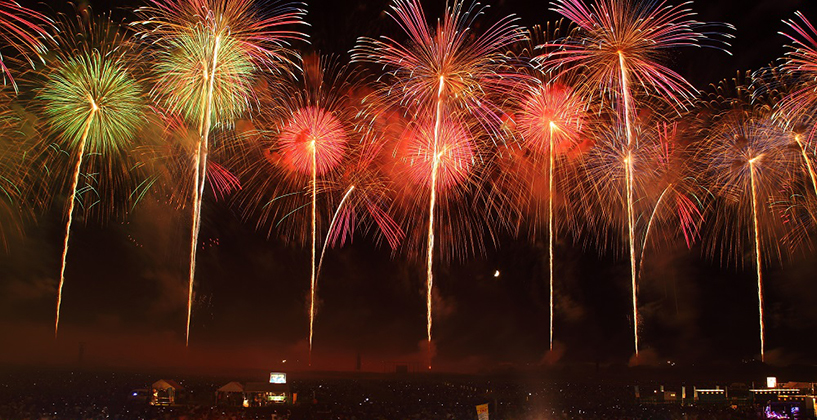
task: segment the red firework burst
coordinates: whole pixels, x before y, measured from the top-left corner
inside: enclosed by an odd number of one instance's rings
[[[289,170],[307,174],[312,172],[313,153],[315,154],[316,168],[317,175],[323,175],[329,172],[340,164],[346,151],[348,139],[343,125],[337,117],[326,110],[313,106],[307,106],[295,110],[284,124],[279,136],[278,149],[283,158],[285,164]]]

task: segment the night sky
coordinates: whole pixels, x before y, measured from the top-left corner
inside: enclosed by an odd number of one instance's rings
[[[190,348],[184,349],[189,226],[189,210],[178,211],[149,199],[123,220],[80,219],[74,226],[66,274],[60,339],[53,341],[53,319],[64,221],[59,203],[25,227],[25,238],[12,238],[7,251],[0,251],[0,338],[0,364],[75,364],[80,343],[84,343],[86,364],[106,366],[176,366],[305,368],[308,326],[309,250],[254,230],[229,203],[205,197]],[[444,370],[473,372],[507,366],[523,367],[548,363],[627,363],[632,353],[628,262],[622,249],[600,253],[589,243],[562,238],[557,244],[556,353],[548,357],[547,241],[543,234],[538,241],[500,237],[499,247],[465,260],[436,263],[435,365]],[[425,263],[374,245],[370,237],[356,236],[352,245],[328,250],[320,283],[320,304],[315,330],[314,369],[354,370],[356,354],[361,354],[364,370],[378,371],[395,362],[422,363],[425,356]],[[681,245],[652,249],[639,287],[643,327],[641,338],[649,360],[687,362],[719,361],[737,363],[757,356],[756,283],[752,266],[725,265],[704,257],[700,248]],[[811,0],[738,1],[700,0],[693,5],[701,20],[729,22],[738,27],[731,56],[712,50],[688,50],[671,57],[673,67],[700,89],[741,72],[765,66],[784,54],[783,19],[793,18],[797,9],[814,21],[817,13],[807,7]],[[813,280],[817,262],[810,252],[766,267],[767,359],[773,364],[814,363],[817,321]],[[388,0],[359,1],[309,1],[307,18],[311,44],[297,46],[303,50],[337,54],[345,62],[357,36],[400,35],[395,24],[384,13]],[[556,19],[545,0],[495,0],[482,21],[488,24],[509,13],[517,13],[526,27]],[[438,17],[443,3],[424,0],[428,17]],[[97,13],[110,9],[110,2],[90,2]],[[118,8],[113,15],[132,19],[127,10]],[[37,9],[45,6],[21,1]]]

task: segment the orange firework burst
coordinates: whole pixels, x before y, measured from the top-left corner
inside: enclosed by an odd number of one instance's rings
[[[509,71],[519,75],[517,82],[512,90],[504,96],[503,107],[504,112],[502,130],[507,140],[492,151],[487,183],[491,184],[489,206],[498,219],[510,222],[508,227],[518,234],[524,222],[529,228],[531,239],[536,239],[538,231],[543,228],[550,230],[549,208],[553,205],[553,214],[562,213],[571,217],[557,217],[556,228],[568,226],[578,231],[590,221],[581,216],[582,206],[577,202],[569,202],[567,192],[576,189],[570,185],[579,179],[575,171],[582,156],[592,145],[592,138],[584,131],[594,120],[590,104],[580,93],[581,79],[574,77],[553,78],[552,74],[544,73],[531,63],[531,55],[544,40],[557,38],[564,32],[570,32],[571,27],[562,20],[548,25],[546,32],[536,26],[531,32],[531,41],[520,44],[521,51],[509,60]],[[553,182],[551,186],[551,167]]]
[[[515,119],[517,128],[526,144],[539,153],[547,155],[565,155],[577,144],[587,108],[587,102],[570,87],[557,82],[549,84],[540,84],[527,88],[519,111]]]

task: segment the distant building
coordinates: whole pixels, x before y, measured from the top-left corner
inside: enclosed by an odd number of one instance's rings
[[[666,390],[662,384],[658,389],[653,390],[642,395],[638,386],[634,386],[635,396],[638,401],[643,404],[659,404],[680,402],[683,397],[676,391]]]
[[[635,399],[640,404],[650,405],[657,404],[711,404],[735,408],[752,406],[763,410],[764,419],[814,419],[817,412],[817,396],[815,390],[817,383],[805,382],[789,382],[781,383],[774,377],[768,377],[764,383],[765,387],[749,387],[745,384],[739,383],[734,383],[727,387],[716,386],[711,388],[704,388],[681,386],[679,392],[666,390],[662,384],[658,389],[650,389],[643,393],[639,386],[634,386]]]
[[[244,398],[246,402],[245,406],[256,407],[290,403],[294,402],[292,394],[290,390],[289,384],[257,382],[251,382],[244,385]]]
[[[725,404],[728,400],[727,389],[721,389],[718,385],[714,388],[693,388],[693,394],[694,400],[700,403],[704,403]]]
[[[416,362],[394,361],[386,362],[384,360],[383,367],[383,373],[392,373],[401,374],[416,373],[420,372],[420,364]]]
[[[165,406],[179,404],[184,398],[184,388],[178,383],[176,381],[162,379],[152,384],[151,389],[150,405]]]
[[[261,407],[280,404],[289,404],[294,403],[298,395],[292,393],[289,385],[286,380],[286,374],[282,372],[271,372],[269,382],[251,382],[244,384],[237,382],[230,382],[219,388],[216,392],[216,405],[243,407]]]
[[[238,382],[233,381],[228,383],[221,387],[216,392],[216,405],[239,407],[243,406],[245,401],[244,385]]]

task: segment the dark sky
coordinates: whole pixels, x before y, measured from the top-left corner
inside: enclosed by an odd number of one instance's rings
[[[309,250],[254,231],[252,224],[242,222],[233,209],[210,196],[205,203],[190,350],[184,350],[188,215],[153,200],[138,208],[127,221],[113,221],[102,226],[95,220],[76,222],[66,271],[61,332],[56,344],[51,333],[59,269],[62,222],[59,205],[26,227],[26,238],[12,241],[8,253],[0,253],[0,336],[7,345],[0,347],[0,364],[74,363],[80,341],[85,343],[86,362],[115,366],[198,366],[287,368],[305,360],[308,322]],[[543,238],[537,242],[502,238],[499,248],[465,261],[437,265],[436,364],[445,370],[472,371],[506,364],[542,364],[548,350],[547,249]],[[329,250],[320,282],[320,311],[316,323],[314,360],[316,369],[352,369],[359,351],[365,370],[379,370],[395,361],[422,362],[425,348],[424,265],[372,245],[370,238],[356,237],[352,246]],[[757,351],[755,279],[753,270],[725,267],[701,257],[701,249],[664,248],[646,263],[641,288],[644,346],[655,359],[687,361],[718,360],[733,362],[753,357]],[[560,241],[556,317],[557,350],[563,362],[627,362],[631,355],[628,266],[621,253],[606,253]],[[772,62],[784,52],[781,19],[792,18],[796,9],[817,20],[805,0],[724,1],[708,0],[693,4],[702,20],[731,22],[737,29],[732,56],[707,50],[686,51],[674,57],[673,67],[699,87]],[[817,322],[812,281],[817,262],[809,255],[766,267],[768,344],[771,362],[815,362],[813,352]],[[311,43],[303,49],[337,53],[345,60],[357,36],[399,33],[383,12],[389,1],[323,1],[308,3]],[[488,23],[507,13],[517,13],[525,25],[541,24],[556,18],[545,1],[504,0],[495,2],[484,19]],[[425,2],[427,15],[437,17],[442,3]],[[108,2],[91,3],[98,12],[108,9]]]

